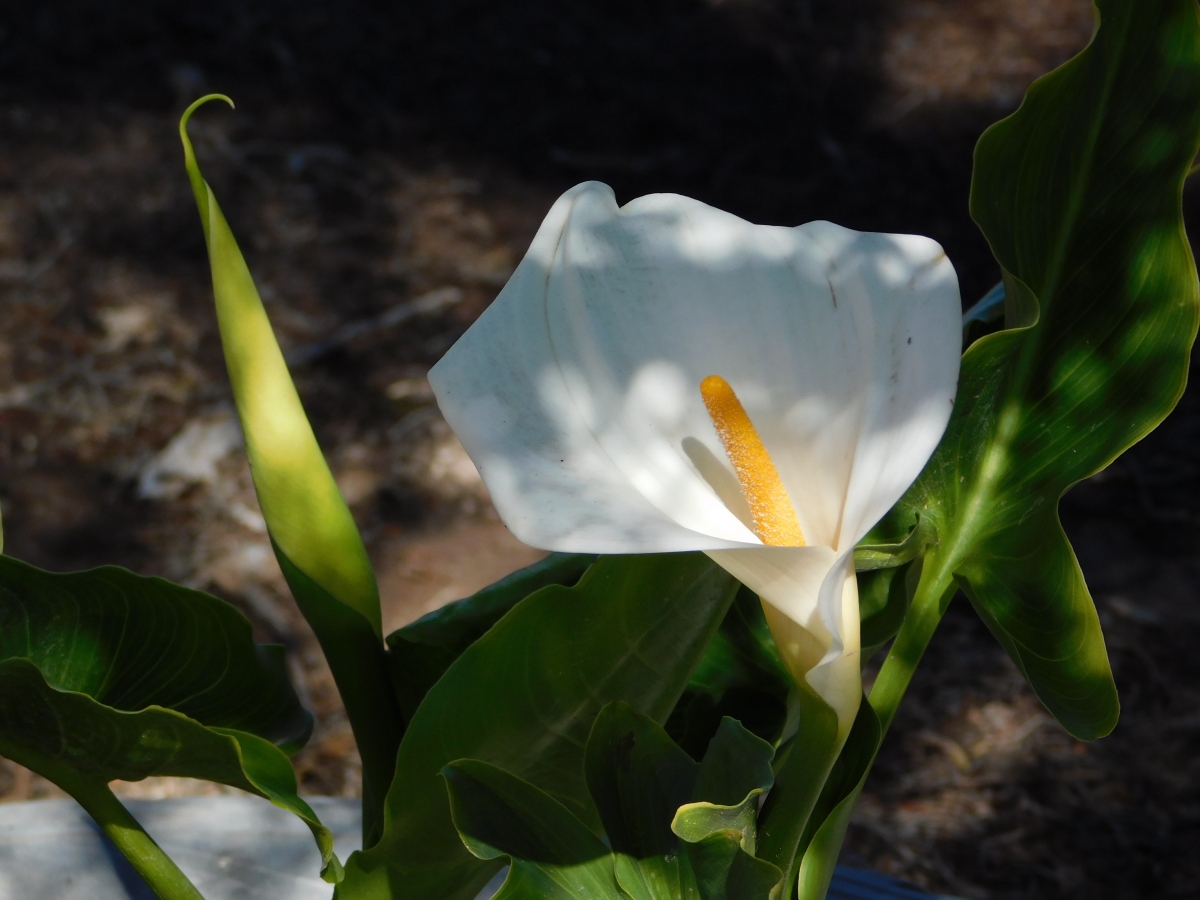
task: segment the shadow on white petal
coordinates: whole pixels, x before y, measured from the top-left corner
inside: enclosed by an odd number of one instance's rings
[[[746,528],[748,533],[752,533],[754,527],[752,512],[736,476],[726,459],[720,458],[713,450],[696,438],[689,436],[683,438],[680,444],[682,450],[700,475],[705,480],[725,506]]]
[[[542,548],[634,553],[691,550],[764,550],[747,527],[748,517],[699,392],[701,379],[716,373],[733,385],[780,472],[809,544],[845,549],[890,506],[923,465],[944,423],[957,374],[959,312],[952,270],[937,257],[941,249],[926,239],[864,234],[821,222],[790,228],[756,225],[677,194],[643,197],[619,209],[609,188],[592,182],[570,190],[553,207],[528,253],[498,298],[429,374],[445,417],[480,468],[502,518],[521,539]]]

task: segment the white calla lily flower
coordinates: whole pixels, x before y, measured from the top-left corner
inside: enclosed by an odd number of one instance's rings
[[[852,556],[855,545],[914,481],[939,441],[951,413],[959,368],[961,315],[956,273],[939,245],[925,237],[856,232],[824,221],[793,227],[759,226],[680,195],[650,195],[619,208],[608,186],[586,182],[565,193],[552,208],[523,260],[501,294],[428,375],[442,412],[475,463],[506,526],[526,544],[549,550],[619,554],[700,550],[758,593],[788,669],[837,712],[841,738],[848,731],[861,697],[858,596]]]

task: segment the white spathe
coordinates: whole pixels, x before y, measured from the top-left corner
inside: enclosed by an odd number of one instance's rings
[[[956,273],[939,245],[925,237],[856,232],[824,221],[793,227],[758,226],[678,194],[649,195],[618,207],[608,186],[590,181],[567,192],[552,207],[521,264],[495,301],[428,375],[442,412],[480,471],[503,521],[522,542],[549,550],[603,553],[639,553],[701,550],[762,596],[773,632],[788,665],[837,711],[843,735],[855,715],[861,694],[857,598],[852,549],[918,475],[941,437],[952,408],[959,368],[961,315]],[[730,382],[764,441],[794,506],[808,547],[765,547],[752,530],[748,506],[701,398],[700,381],[714,373]]]

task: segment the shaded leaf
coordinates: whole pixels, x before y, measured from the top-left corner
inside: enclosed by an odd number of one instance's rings
[[[777,867],[746,852],[733,832],[719,832],[686,847],[689,863],[694,873],[700,894],[706,900],[778,900],[783,875]]]
[[[893,513],[900,522],[929,517],[940,542],[926,556],[924,578],[945,603],[958,583],[1050,711],[1077,738],[1094,739],[1112,730],[1119,707],[1097,614],[1058,515],[1058,500],[1068,487],[1100,470],[1152,429],[1174,406],[1183,389],[1198,313],[1195,265],[1183,230],[1180,203],[1183,180],[1200,144],[1200,24],[1193,0],[1101,0],[1100,26],[1086,50],[1033,85],[1016,113],[988,129],[977,146],[970,207],[1004,272],[1007,331],[978,339],[965,353],[954,415],[936,454]]]
[[[981,337],[999,330],[1004,327],[1004,319],[1006,294],[1003,282],[997,284],[963,314],[963,346],[964,350]]]
[[[479,858],[490,860],[505,856],[520,860],[557,866],[573,866],[609,856],[608,846],[564,806],[545,792],[499,768],[477,760],[458,760],[446,766],[441,773],[446,781],[453,822],[467,848]]]
[[[325,876],[331,880],[341,876],[330,834],[298,795],[295,774],[285,753],[272,740],[293,751],[305,742],[313,725],[287,680],[281,647],[253,645],[250,624],[237,610],[215,597],[113,567],[68,574],[47,573],[8,557],[0,557],[0,754],[34,770],[75,795],[102,787],[114,779],[137,781],[153,775],[175,775],[210,780],[252,792],[299,816],[311,828],[322,854]]]
[[[690,803],[679,808],[671,825],[673,832],[686,842],[685,853],[702,897],[706,900],[766,900],[781,881],[782,873],[772,863],[754,858],[759,797],[772,786],[774,779],[772,767],[773,747],[727,717],[711,741],[703,760]]]
[[[613,850],[639,857],[672,854],[678,843],[670,824],[677,809],[691,799],[699,767],[653,720],[635,713],[627,703],[620,701],[606,705],[596,718],[587,743],[584,763],[587,786]]]
[[[907,612],[915,583],[913,576],[920,573],[919,563],[913,561],[897,567],[858,573],[860,605],[860,639],[864,661],[869,659],[873,652],[897,634]]]
[[[729,806],[742,803],[751,795],[769,790],[775,780],[771,764],[775,749],[734,719],[726,717],[711,741],[702,761],[691,799],[693,801]]]
[[[926,548],[937,540],[937,533],[931,518],[917,514],[909,523],[907,528],[897,530],[894,524],[895,518],[894,513],[892,519],[886,519],[874,528],[855,549],[854,556],[856,572],[862,573],[901,566],[923,554]],[[891,531],[895,532],[888,541],[889,525],[893,525]]]
[[[583,750],[596,715],[607,702],[624,699],[635,710],[659,722],[665,720],[725,614],[738,584],[702,554],[664,554],[648,556],[600,558],[574,587],[549,586],[527,597],[462,653],[428,693],[409,726],[397,760],[396,779],[388,799],[389,829],[378,846],[351,857],[340,896],[444,900],[473,897],[496,869],[466,852],[453,826],[439,771],[453,760],[473,757],[503,768],[548,793],[591,827],[599,821],[583,775]]]
[[[482,860],[494,860],[506,856],[510,858],[510,872],[496,899],[504,900],[620,900],[609,849],[573,813],[545,792],[501,769],[477,760],[459,760],[443,768],[453,822],[465,847]]]
[[[651,720],[632,711],[626,703],[607,705],[597,718],[587,745],[585,768],[589,786],[614,852],[617,881],[631,900],[765,900],[782,876],[774,866],[753,857],[758,798],[774,781],[770,763],[774,748],[729,718],[723,721],[699,766]]]
[[[604,707],[596,718],[585,751],[585,772],[588,788],[616,857],[615,874],[623,890],[634,900],[684,900],[699,897],[687,860],[679,852],[679,841],[670,826],[677,810],[691,797],[699,766],[652,719],[636,714],[626,702],[615,702]]]
[[[448,604],[395,631],[387,637],[389,667],[400,707],[406,719],[411,719],[424,696],[457,657],[488,630],[520,600],[539,589],[552,584],[570,586],[575,584],[596,557],[592,555],[555,553],[542,560],[518,571],[464,599]]]
[[[695,759],[700,760],[725,716],[738,720],[753,733],[774,744],[784,736],[791,680],[779,657],[758,597],[752,590],[741,587],[717,634],[710,643],[690,679],[685,693],[666,724],[667,733]]]

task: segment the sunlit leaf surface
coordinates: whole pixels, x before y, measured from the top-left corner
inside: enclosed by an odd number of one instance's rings
[[[1048,708],[1072,734],[1088,740],[1108,733],[1116,723],[1119,708],[1099,621],[1078,564],[1058,519],[1058,500],[1067,488],[1103,468],[1161,421],[1182,394],[1197,323],[1197,276],[1181,218],[1181,187],[1200,140],[1200,24],[1193,0],[1105,0],[1099,3],[1100,27],[1088,49],[1032,86],[1018,112],[988,129],[977,147],[970,208],[1004,270],[1007,330],[979,339],[965,354],[954,415],[942,443],[921,477],[898,505],[889,524],[897,532],[912,525],[918,513],[936,528],[939,541],[925,560],[924,580],[948,587],[959,584]]]
[[[233,104],[224,95],[210,95],[193,102],[179,122],[185,163],[199,212],[210,263],[218,325],[255,489],[280,567],[301,610],[321,644],[350,719],[363,765],[364,840],[369,846],[382,832],[382,801],[388,789],[403,725],[385,663],[379,598],[375,576],[356,525],[328,467],[306,415],[248,267],[213,192],[202,175],[187,132],[188,121],[198,107],[214,98]]]

